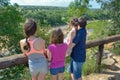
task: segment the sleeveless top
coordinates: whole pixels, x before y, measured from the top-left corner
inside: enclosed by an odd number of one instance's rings
[[[30,46],[30,50],[31,51],[24,53],[28,56],[34,53],[43,54],[44,54],[45,49],[44,51],[44,49],[40,50],[35,50],[33,46],[34,42],[39,38],[35,38],[34,40],[28,40],[28,42]]]
[[[72,28],[67,35],[67,36],[64,40],[64,42],[68,44],[70,41],[69,39],[73,31],[74,32],[76,33],[76,32],[75,28]],[[75,35],[74,36],[75,38]]]
[[[43,49],[39,50],[35,50],[33,46],[34,42],[39,38],[35,38],[34,40],[28,40],[28,42],[30,46],[30,51],[25,53],[26,54],[28,58],[29,66],[30,68],[34,66],[34,67],[37,66],[35,67],[45,65],[47,64],[47,61],[44,55],[44,51],[46,50]]]

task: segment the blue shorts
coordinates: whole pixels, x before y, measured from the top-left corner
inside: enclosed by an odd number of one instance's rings
[[[57,75],[59,73],[64,73],[65,69],[65,65],[64,67],[56,68],[50,68],[50,71],[51,75]]]
[[[79,78],[81,78],[82,72],[82,70],[83,62],[76,62],[72,60],[69,65],[67,70],[69,73],[73,73],[74,78],[75,80]]]

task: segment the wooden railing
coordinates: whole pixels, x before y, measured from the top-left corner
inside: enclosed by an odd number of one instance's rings
[[[101,66],[101,60],[104,48],[104,44],[111,43],[112,42],[119,41],[120,39],[120,35],[114,35],[116,36],[112,36],[97,40],[87,41],[86,48],[90,48],[93,47],[98,46],[98,50],[97,59],[98,71],[99,69],[100,64]],[[6,57],[0,58],[0,69],[2,69],[13,66],[27,63],[27,58],[23,55],[25,54],[17,54],[15,55]]]

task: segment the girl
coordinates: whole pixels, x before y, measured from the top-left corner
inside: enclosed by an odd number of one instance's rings
[[[72,41],[74,38],[76,34],[76,32],[78,29],[78,18],[74,18],[72,19],[71,20],[69,26],[71,29],[68,34],[65,40],[65,41],[68,45],[67,55],[70,55],[71,54],[71,50],[72,50],[70,47],[72,43]]]
[[[48,57],[50,61],[50,72],[52,76],[52,80],[58,80],[56,79],[60,80],[64,80],[62,79],[65,68],[65,57],[67,48],[67,44],[65,43],[63,43],[64,36],[62,31],[60,30],[62,29],[55,29],[57,30],[53,30],[53,32],[52,32],[50,40],[51,40],[51,43],[48,47]],[[58,79],[57,77],[58,75]]]
[[[21,40],[20,43],[21,49],[22,51],[28,58],[29,69],[32,76],[32,80],[45,80],[45,76],[47,72],[47,61],[44,55],[45,47],[45,41],[41,38],[39,38],[35,37],[35,33],[37,29],[37,26],[35,21],[31,19],[28,19],[24,24],[24,31],[26,38]]]

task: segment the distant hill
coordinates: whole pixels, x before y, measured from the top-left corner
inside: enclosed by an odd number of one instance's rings
[[[51,6],[41,6],[29,5],[21,5],[23,6],[20,5],[21,8],[30,9],[39,9],[52,10],[59,10],[63,9],[61,10],[65,9],[66,11],[67,7],[63,7]]]

